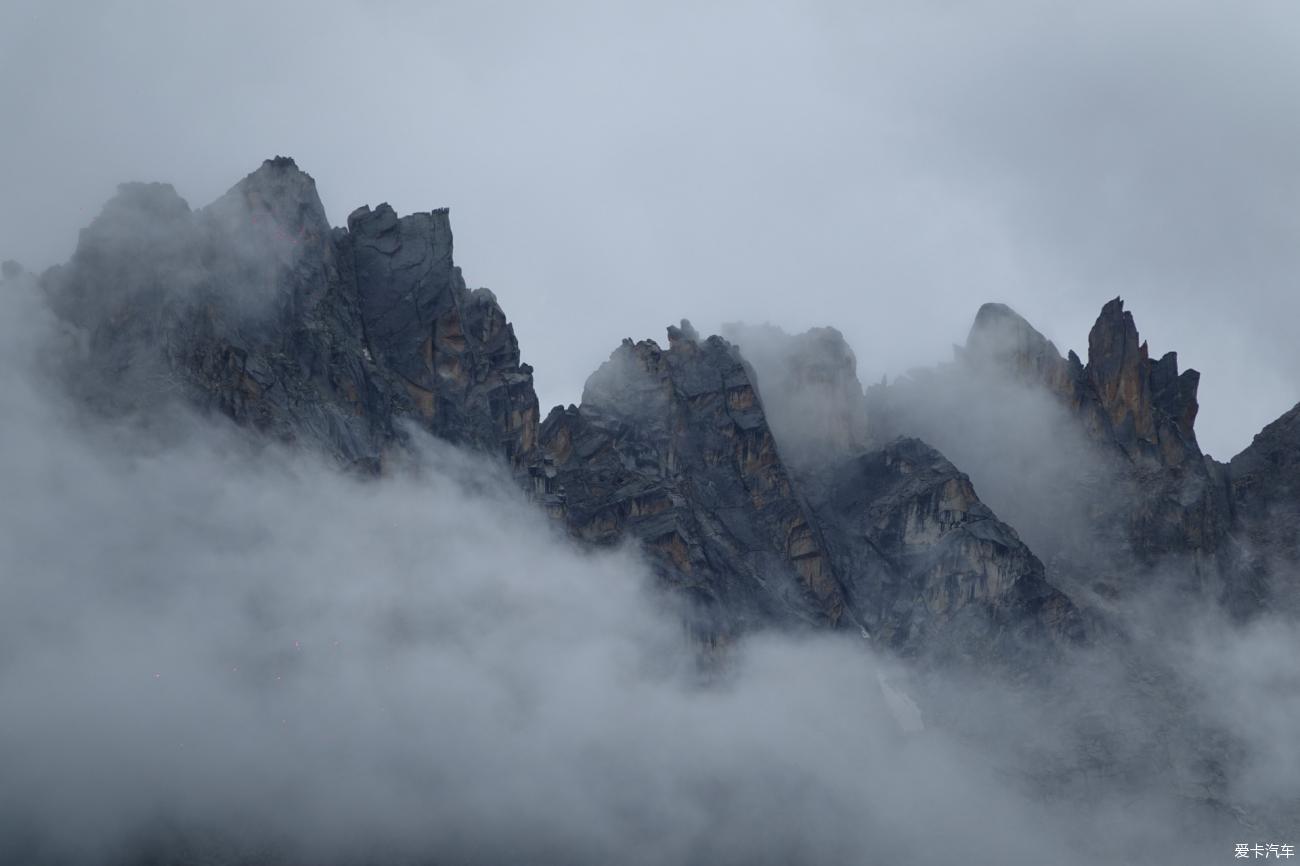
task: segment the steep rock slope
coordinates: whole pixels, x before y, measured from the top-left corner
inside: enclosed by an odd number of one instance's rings
[[[969,478],[933,448],[916,439],[900,439],[874,450],[864,451],[832,464],[824,474],[805,483],[836,568],[858,617],[885,645],[910,653],[923,646],[926,652],[946,661],[974,662],[985,658],[1021,660],[1028,653],[1084,639],[1083,621],[1071,601],[1047,581],[1044,566],[1013,530],[979,500]]]
[[[868,442],[863,389],[856,372],[856,357],[839,331],[831,327],[817,328],[793,336],[772,325],[756,326],[732,323],[723,326],[723,336],[739,347],[746,360],[758,371],[766,414],[780,445],[783,458],[797,471],[813,470],[831,456],[855,453],[864,449]]]
[[[82,236],[71,262],[41,278],[54,308],[84,334],[85,353],[65,372],[82,397],[108,413],[146,409],[178,397],[272,436],[322,449],[346,464],[377,473],[402,449],[407,425],[507,460],[526,487],[579,539],[596,545],[631,540],[645,546],[665,583],[680,590],[702,639],[720,641],[762,626],[850,628],[909,655],[1012,661],[1020,637],[1045,642],[1078,638],[1078,621],[1069,602],[1048,584],[1041,563],[978,499],[968,477],[921,442],[900,442],[866,453],[863,402],[851,350],[828,328],[798,340],[771,370],[787,368],[761,398],[753,370],[733,345],[718,337],[702,339],[686,324],[670,330],[668,347],[626,341],[588,382],[581,406],[555,410],[540,427],[530,367],[522,363],[513,330],[490,291],[470,291],[452,257],[452,235],[445,209],[399,217],[386,205],[353,211],[346,229],[330,229],[312,179],[287,158],[270,159],[216,202],[196,212],[163,184],[126,184]]]
[[[84,232],[70,264],[48,271],[42,278],[54,308],[85,331],[87,353],[71,375],[83,395],[111,412],[140,408],[177,394],[284,440],[307,441],[366,471],[379,471],[391,446],[403,438],[401,422],[409,420],[444,438],[502,455],[522,467],[535,442],[538,412],[529,366],[521,364],[513,331],[490,291],[469,291],[451,259],[451,234],[445,210],[398,218],[387,205],[355,211],[347,229],[330,229],[313,180],[286,157],[268,161],[207,208],[193,212],[168,184],[126,184]]]
[[[791,454],[794,477],[812,507],[832,554],[832,560],[858,618],[879,641],[906,652],[919,646],[950,659],[976,657],[996,646],[993,656],[1016,658],[1032,648],[1082,640],[1083,622],[1073,604],[1046,579],[1044,566],[1014,531],[981,502],[969,477],[924,441],[903,438],[870,445],[865,401],[853,352],[836,329],[820,328],[794,336],[772,326],[728,325],[727,332],[740,342],[739,351],[753,363],[762,400],[783,455]]]
[[[1202,454],[1195,438],[1197,371],[1180,372],[1173,351],[1153,362],[1121,300],[1106,303],[1090,333],[1087,365],[1073,351],[1063,358],[1052,343],[1005,305],[989,304],[980,309],[966,344],[953,362],[868,391],[869,424],[874,436],[917,435],[928,438],[975,474],[977,487],[1027,538],[1048,563],[1049,575],[1079,600],[1105,608],[1129,593],[1160,587],[1209,595],[1242,612],[1256,603],[1242,583],[1238,549],[1231,534],[1231,507],[1224,468]]]
[[[1250,446],[1231,459],[1228,470],[1234,509],[1234,525],[1245,549],[1242,584],[1267,602],[1295,613],[1300,612],[1300,407],[1299,403],[1256,435]]]
[[[731,346],[717,336],[701,341],[686,322],[670,331],[667,351],[652,341],[625,341],[587,382],[581,406],[553,410],[541,428],[545,466],[539,471],[548,508],[567,523],[578,538],[604,544],[629,536],[640,540],[655,556],[661,572],[670,583],[689,590],[714,616],[722,635],[765,623],[800,621],[836,626],[846,612],[843,591],[827,563],[825,547],[784,466],[743,362]]]
[[[710,626],[724,635],[764,622],[806,622],[851,626],[899,652],[939,659],[1021,661],[1028,642],[1041,647],[1082,637],[1081,622],[1069,601],[1046,582],[1042,565],[1012,531],[978,500],[968,478],[925,443],[905,439],[869,453],[854,437],[862,402],[845,414],[833,412],[849,380],[861,395],[848,350],[837,333],[792,344],[799,362],[768,390],[733,345],[716,336],[703,340],[685,323],[669,330],[669,347],[626,341],[588,382],[581,406],[554,410],[541,429],[544,464],[535,471],[539,490],[550,508],[579,538],[606,543],[631,537],[648,547],[668,583],[687,588],[716,616]],[[799,433],[791,464],[782,430]],[[766,357],[766,369],[781,370],[788,354]],[[803,386],[807,377],[830,387],[810,391]],[[811,412],[816,422],[801,430],[798,419]]]

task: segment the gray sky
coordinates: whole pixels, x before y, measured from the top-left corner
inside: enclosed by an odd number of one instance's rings
[[[1300,348],[1292,334],[1300,307],[1300,13],[1292,0],[1062,4],[1002,2],[720,4],[504,3],[222,3],[5,0],[0,15],[0,255],[40,268],[64,259],[119,180],[170,180],[194,207],[209,203],[268,156],[287,153],[314,176],[335,225],[359,204],[389,201],[400,213],[449,205],[467,282],[492,287],[515,324],[544,405],[578,400],[582,383],[624,336],[661,338],[663,326],[685,315],[707,332],[728,320],[771,321],[791,329],[832,323],[847,335],[866,381],[946,358],[984,300],[1009,302],[1064,348],[1086,349],[1086,333],[1105,299],[1123,294],[1156,355],[1170,349],[1202,373],[1200,436],[1206,450],[1225,459],[1300,397]]]

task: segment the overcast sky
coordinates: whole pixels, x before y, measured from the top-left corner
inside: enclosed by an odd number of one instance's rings
[[[289,154],[315,178],[332,222],[340,225],[355,206],[389,201],[400,213],[450,205],[459,261],[471,286],[491,286],[514,322],[545,406],[578,400],[584,379],[625,336],[662,338],[663,326],[685,315],[706,332],[729,320],[768,321],[793,329],[832,323],[850,339],[865,382],[947,358],[984,300],[1009,302],[1064,349],[1086,350],[1086,333],[1104,301],[1122,294],[1156,355],[1177,348],[1182,364],[1202,370],[1200,438],[1207,451],[1225,460],[1300,396],[1300,11],[1294,1],[1093,3],[965,2],[711,4],[328,2],[224,3],[3,0],[0,16],[0,255],[39,269],[68,257],[78,234],[122,180],[170,180],[194,207],[209,203],[270,155]]]

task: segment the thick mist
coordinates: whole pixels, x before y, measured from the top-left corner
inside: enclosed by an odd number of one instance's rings
[[[0,339],[0,645],[0,850],[7,861],[66,864],[132,863],[147,855],[195,863],[606,863],[1098,863],[1156,851],[1182,862],[1219,862],[1252,832],[1174,782],[1199,779],[1187,750],[1153,758],[1141,749],[1169,733],[1127,700],[1133,673],[1104,654],[1071,660],[1048,695],[928,673],[871,654],[859,635],[753,635],[715,664],[702,667],[675,604],[655,590],[634,549],[584,553],[558,534],[493,463],[421,437],[408,465],[379,480],[359,480],[308,454],[248,440],[243,432],[179,408],[106,422],[64,397],[58,360],[80,351],[76,329],[54,319],[31,278],[3,283],[9,310]],[[1291,727],[1300,685],[1277,673],[1300,645],[1294,629],[1263,625],[1243,636],[1216,626],[1151,639],[1152,651],[1168,655],[1191,718],[1229,739],[1237,762],[1219,769],[1231,794],[1272,807],[1297,799]],[[906,710],[910,691],[922,706],[923,731]]]

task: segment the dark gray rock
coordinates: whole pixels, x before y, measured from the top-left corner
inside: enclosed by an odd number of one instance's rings
[[[844,592],[827,565],[824,545],[780,458],[747,369],[734,348],[717,336],[700,342],[688,322],[670,330],[667,351],[652,341],[625,341],[587,382],[581,406],[553,410],[540,429],[543,463],[534,469],[538,490],[551,513],[564,521],[576,537],[598,545],[636,539],[651,555],[663,580],[695,600],[703,636],[721,641],[761,625],[801,623],[836,627],[845,615]]]
[[[517,467],[525,464],[535,444],[539,413],[529,367],[522,365],[514,332],[492,293],[485,289],[470,292],[452,258],[452,236],[446,208],[399,218],[386,203],[373,211],[365,206],[349,215],[349,231],[362,325],[377,362],[397,374],[425,427],[439,437],[503,455]]]
[[[1226,482],[1218,465],[1201,454],[1195,435],[1197,371],[1179,372],[1175,352],[1152,362],[1129,313],[1118,298],[1106,303],[1091,331],[1087,365],[1073,353],[1062,359],[1055,346],[1005,305],[985,305],[978,314],[967,344],[952,363],[867,392],[872,435],[920,435],[970,470],[982,497],[1011,522],[1046,561],[1049,578],[1078,602],[1105,613],[1119,610],[1125,596],[1164,587],[1220,599],[1231,609],[1240,610],[1241,552],[1231,532],[1231,508]]]
[[[703,635],[721,641],[756,626],[805,624],[854,628],[892,650],[937,663],[978,661],[1023,668],[1057,643],[1082,640],[1082,622],[1068,599],[1047,583],[1042,565],[1014,533],[977,499],[968,479],[933,449],[912,439],[867,453],[858,442],[830,434],[853,428],[817,427],[816,436],[829,435],[821,460],[790,464],[784,457],[793,451],[776,431],[797,424],[795,401],[768,412],[767,388],[754,389],[755,374],[735,347],[718,337],[700,341],[686,322],[669,330],[669,348],[627,340],[588,381],[581,406],[554,410],[541,428],[543,464],[534,469],[538,492],[553,514],[584,540],[604,545],[634,538],[649,552],[665,582],[697,599]],[[770,335],[768,372],[778,373],[777,358],[792,363],[792,376],[774,376],[778,394],[814,369],[835,394],[850,380],[860,395],[852,411],[861,411],[860,388],[836,331],[795,337]],[[794,351],[779,350],[783,338]]]
[[[330,229],[313,180],[286,157],[268,160],[211,206],[194,213],[166,184],[126,184],[85,232],[70,263],[42,277],[55,310],[88,333],[89,356],[72,376],[80,393],[104,411],[126,412],[179,396],[281,439],[308,442],[365,471],[378,471],[403,437],[401,422],[408,419],[445,438],[506,457],[522,468],[535,442],[538,415],[530,368],[522,364],[512,329],[489,291],[469,292],[451,260],[452,240],[445,210],[398,219],[387,205],[353,213],[350,230]]]
[[[816,517],[831,554],[831,563],[845,588],[850,607],[878,641],[906,655],[923,654],[943,663],[1011,662],[1019,667],[1059,645],[1084,641],[1084,622],[1070,600],[1047,581],[1044,567],[1014,531],[979,500],[969,479],[933,448],[916,439],[899,439],[877,450],[861,453],[831,468],[822,478],[806,481]]]
[[[1300,403],[1258,433],[1250,445],[1232,459],[1225,474],[1230,485],[1234,508],[1235,528],[1241,539],[1244,551],[1240,588],[1245,604],[1260,607],[1273,606],[1293,614],[1300,613],[1300,454]]]

